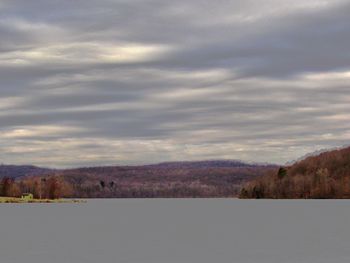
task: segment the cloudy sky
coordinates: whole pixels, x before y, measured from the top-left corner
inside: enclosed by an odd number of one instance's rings
[[[220,0],[216,1],[202,0],[31,0],[0,0],[0,163],[33,164],[54,167],[72,167],[84,165],[132,164],[152,163],[164,161],[209,159],[239,159],[249,161],[284,163],[314,150],[348,144],[350,140],[350,1],[332,0]]]

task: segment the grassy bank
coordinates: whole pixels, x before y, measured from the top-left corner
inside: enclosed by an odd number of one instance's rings
[[[86,201],[81,200],[65,199],[32,199],[28,200],[20,198],[10,197],[0,197],[0,203],[81,203]]]

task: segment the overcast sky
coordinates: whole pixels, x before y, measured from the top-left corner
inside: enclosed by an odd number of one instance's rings
[[[284,163],[314,150],[347,144],[350,140],[350,1],[328,0],[246,0],[224,1],[180,0],[174,1],[156,0],[0,0],[0,163],[31,164],[55,167],[66,167],[121,164],[136,164],[183,160],[220,159],[240,159],[246,161]]]

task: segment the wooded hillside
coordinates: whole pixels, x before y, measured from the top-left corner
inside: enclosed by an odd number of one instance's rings
[[[242,185],[246,182],[262,175],[271,170],[275,170],[276,166],[268,165],[249,164],[238,161],[202,161],[200,162],[180,162],[164,163],[152,165],[136,166],[121,166],[99,167],[83,168],[64,170],[50,170],[46,173],[37,175],[31,175],[19,177],[15,180],[5,177],[0,185],[0,195],[18,196],[22,193],[31,193],[37,198],[41,196],[46,198],[57,197],[92,198],[123,198],[188,197],[233,197],[238,195]]]
[[[322,153],[317,156],[309,157],[288,167],[282,167],[276,172],[269,172],[264,176],[258,178],[248,183],[242,188],[240,196],[242,198],[331,198],[350,198],[350,147],[343,149],[330,151]]]

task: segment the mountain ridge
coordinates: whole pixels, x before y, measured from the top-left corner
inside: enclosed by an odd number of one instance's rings
[[[85,169],[114,168],[152,168],[150,167],[168,168],[175,167],[173,168],[181,167],[194,168],[227,167],[245,167],[268,166],[273,166],[276,164],[264,163],[260,163],[248,162],[239,160],[231,159],[211,159],[209,160],[187,161],[173,161],[156,163],[137,165],[114,165],[92,166],[85,166],[69,168],[51,168],[34,165],[8,164],[0,164],[0,178],[3,177],[17,178],[18,177],[34,175],[41,175],[47,173],[62,171],[73,170]]]
[[[243,183],[263,175],[266,171],[278,169],[276,165],[261,165],[234,160],[206,160],[200,161],[168,162],[148,165],[134,166],[115,166],[85,167],[65,169],[47,170],[38,170],[37,175],[33,172],[24,176],[19,176],[15,178],[20,189],[16,192],[32,192],[36,197],[40,195],[39,191],[43,181],[51,183],[44,183],[48,190],[52,188],[56,181],[60,189],[60,196],[66,197],[83,198],[131,198],[135,197],[142,198],[165,197],[232,197],[237,195]]]

